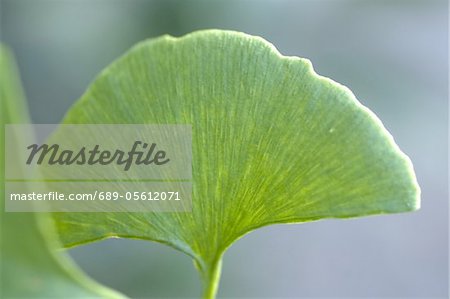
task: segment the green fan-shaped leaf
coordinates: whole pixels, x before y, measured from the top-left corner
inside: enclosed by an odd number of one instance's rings
[[[165,36],[140,43],[102,72],[82,97],[69,111],[64,122],[74,124],[192,124],[193,176],[193,208],[191,213],[64,213],[54,214],[57,228],[64,244],[70,246],[113,236],[144,239],[162,242],[182,251],[193,257],[204,282],[204,297],[213,297],[216,291],[222,256],[227,247],[243,235],[256,228],[275,223],[298,223],[327,218],[345,218],[376,214],[412,211],[419,207],[419,190],[410,161],[399,149],[393,139],[373,113],[359,103],[347,88],[315,73],[308,59],[281,56],[272,45],[260,38],[234,32],[211,30],[193,33],[181,38]]]
[[[61,245],[57,242],[55,229],[48,215],[32,213],[6,213],[4,209],[5,203],[4,182],[5,158],[4,154],[5,134],[5,124],[29,123],[25,102],[11,54],[4,47],[0,47],[0,91],[1,123],[0,138],[1,142],[0,153],[0,180],[2,186],[0,196],[1,214],[0,212],[1,234],[0,243],[1,255],[0,298],[125,298],[119,294],[99,285],[82,274],[73,264],[69,258],[55,251]]]

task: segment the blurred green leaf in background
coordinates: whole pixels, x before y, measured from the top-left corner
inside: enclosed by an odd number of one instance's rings
[[[26,106],[12,54],[5,46],[0,46],[0,82],[1,126],[0,135],[1,144],[0,151],[0,179],[2,186],[0,196],[1,213],[0,218],[1,226],[0,249],[1,257],[0,298],[95,298],[99,297],[112,298],[126,298],[121,295],[98,284],[87,277],[76,267],[68,256],[55,250],[60,247],[53,224],[47,214],[41,213],[5,213],[5,194],[4,190],[5,176],[5,124],[29,123]],[[13,139],[7,142],[15,142]]]

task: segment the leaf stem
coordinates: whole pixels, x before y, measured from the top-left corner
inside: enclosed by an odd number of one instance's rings
[[[222,260],[223,259],[219,258],[218,259],[207,265],[206,271],[203,274],[203,299],[214,299],[216,296],[218,290],[221,272],[222,264]]]

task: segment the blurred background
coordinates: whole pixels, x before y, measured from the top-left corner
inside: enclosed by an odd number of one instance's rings
[[[225,255],[219,298],[310,298],[318,297],[341,298],[357,297],[362,298],[448,298],[448,261],[449,241],[448,218],[448,41],[448,6],[445,0],[401,0],[212,1],[143,1],[87,0],[83,1],[1,0],[1,40],[12,48],[16,55],[34,123],[58,123],[72,104],[83,92],[98,72],[138,41],[167,33],[177,36],[199,29],[211,28],[232,29],[263,37],[273,43],[284,54],[310,58],[317,72],[350,87],[362,103],[374,111],[393,135],[401,148],[413,161],[422,190],[422,209],[414,213],[347,220],[329,220],[299,225],[282,225],[267,227],[256,231],[235,243]],[[143,241],[114,239],[70,249],[70,254],[82,269],[95,279],[134,298],[197,297],[200,293],[199,279],[190,259],[186,256],[160,244]]]

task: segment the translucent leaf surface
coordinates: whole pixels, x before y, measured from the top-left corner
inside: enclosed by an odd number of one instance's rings
[[[57,242],[55,229],[47,215],[32,213],[5,213],[4,208],[4,161],[5,124],[20,123],[25,123],[29,122],[23,96],[18,81],[15,67],[11,56],[5,48],[0,47],[0,88],[1,118],[2,127],[0,133],[1,146],[0,151],[1,187],[0,198],[1,212],[0,216],[1,228],[1,284],[0,298],[125,298],[119,294],[97,284],[85,276],[74,266],[69,258],[55,251],[61,245]]]
[[[316,74],[308,60],[295,57],[284,57],[270,44],[260,38],[234,32],[212,30],[198,32],[179,38],[165,36],[140,43],[102,72],[67,115],[64,123],[133,124],[139,123],[158,124],[191,124],[193,133],[193,213],[55,213],[55,220],[64,245],[71,246],[113,236],[144,239],[165,243],[188,254],[193,257],[204,281],[204,297],[212,297],[216,291],[222,253],[237,239],[253,229],[275,223],[297,223],[329,218],[344,218],[378,214],[412,211],[419,207],[419,190],[410,161],[399,149],[376,116],[360,104],[346,87]]]

